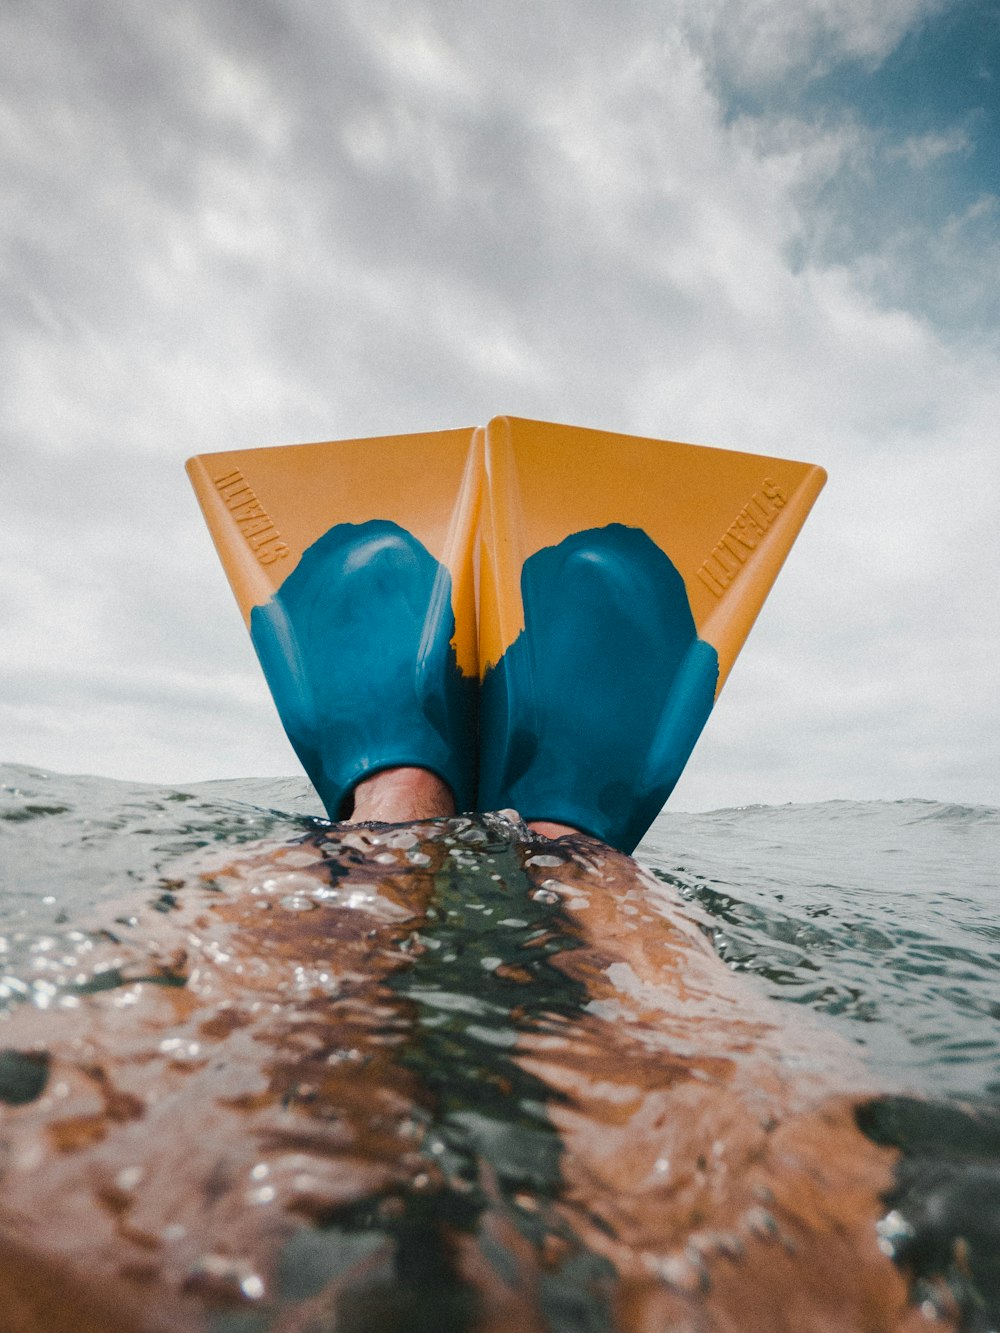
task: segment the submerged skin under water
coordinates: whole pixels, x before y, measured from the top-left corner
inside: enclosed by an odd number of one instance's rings
[[[225,798],[244,783],[172,792],[6,770],[2,796],[7,1018],[0,1035],[0,1279],[6,1330],[203,1330],[221,1333],[500,1329],[893,1329],[995,1326],[1000,1120],[990,1109],[874,1095],[885,1087],[835,1032],[820,1031],[721,964],[705,936],[719,931],[724,953],[741,928],[734,895],[652,845],[645,853],[660,881],[587,838],[555,845],[497,817],[354,830]],[[293,808],[299,785],[256,792]],[[717,914],[680,901],[667,881]]]

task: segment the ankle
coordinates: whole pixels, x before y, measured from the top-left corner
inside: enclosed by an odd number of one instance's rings
[[[531,820],[527,822],[529,828],[545,837],[553,840],[563,837],[577,835],[580,831],[572,826],[551,821],[539,820]]]
[[[398,767],[381,770],[358,783],[354,790],[354,806],[346,821],[351,823],[372,822],[400,823],[455,814],[455,803],[450,787],[436,774],[420,767]]]

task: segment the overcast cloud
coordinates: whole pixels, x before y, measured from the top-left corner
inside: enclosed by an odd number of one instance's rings
[[[5,530],[0,552],[0,758],[70,771],[163,781],[297,772],[181,467],[185,456],[210,450],[480,424],[499,412],[805,458],[826,465],[832,477],[745,649],[674,799],[679,808],[834,797],[923,797],[1000,804],[1000,707],[997,702],[1000,364],[1000,19],[986,0],[619,0],[440,2],[357,0],[181,0],[155,8],[127,1],[6,0],[0,12],[0,480]]]

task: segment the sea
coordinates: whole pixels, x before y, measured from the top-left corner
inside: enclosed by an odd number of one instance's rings
[[[636,852],[650,895],[682,901],[720,959],[752,989],[853,1052],[882,1096],[868,1102],[861,1124],[869,1138],[899,1150],[901,1165],[885,1195],[880,1244],[898,1263],[932,1320],[944,1286],[953,1300],[949,1316],[978,1333],[1000,1327],[1000,808],[912,799],[749,806],[698,813],[663,811]],[[0,1005],[7,1020],[29,1008],[43,1013],[134,982],[135,975],[109,967],[107,949],[85,947],[112,910],[124,922],[131,902],[169,914],[204,860],[297,845],[329,828],[309,784],[292,778],[231,780],[164,786],[58,774],[22,764],[0,767]],[[498,928],[479,878],[480,912],[461,917],[461,940],[445,946],[478,959],[475,977],[523,966],[523,921],[508,909],[506,933]],[[437,987],[434,1012],[476,1010],[477,1060],[506,1059],[504,1025],[484,1037],[494,1012],[470,983],[465,995],[457,971]],[[582,1311],[575,1306],[565,1284],[549,1293],[548,1328],[603,1329],[599,1301]],[[241,1309],[220,1316],[212,1328],[240,1333],[272,1327],[252,1306],[258,1289],[237,1274]],[[7,1050],[0,1027],[0,1100],[16,1106],[30,1100],[24,1070]],[[447,1056],[468,1105],[468,1049],[458,1042]],[[457,1306],[427,1322],[441,1330],[469,1326]],[[540,1192],[557,1187],[541,1173],[532,1186]],[[476,823],[451,833],[475,841]],[[588,1003],[579,990],[557,1004]]]

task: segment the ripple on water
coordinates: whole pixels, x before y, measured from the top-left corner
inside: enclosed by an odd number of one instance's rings
[[[520,841],[513,823],[458,818],[423,827],[340,831],[310,812],[280,814],[264,783],[243,803],[237,787],[145,788],[5,770],[3,837],[15,886],[0,908],[7,1030],[22,1011],[86,1024],[92,1059],[69,1066],[65,1049],[38,1039],[0,1048],[0,1101],[17,1113],[33,1107],[60,1127],[63,1169],[103,1132],[123,1148],[103,1190],[180,1288],[264,1330],[347,1274],[393,1327],[399,1293],[442,1328],[468,1293],[453,1244],[482,1245],[488,1268],[516,1294],[525,1254],[537,1260],[546,1328],[608,1328],[615,1263],[631,1263],[686,1301],[712,1298],[715,1267],[787,1238],[779,1201],[749,1201],[731,1227],[693,1227],[684,1243],[631,1243],[625,1168],[603,1184],[595,1152],[586,1209],[572,1191],[566,1126],[585,1126],[606,1160],[617,1164],[615,1126],[686,1076],[676,1043],[643,1048],[628,1024],[603,1022],[592,989],[616,986],[614,964],[586,953],[574,917],[597,909],[601,894],[581,892],[570,853]],[[977,1093],[980,1109],[905,1130],[864,1122],[870,1138],[899,1145],[907,1163],[878,1233],[884,1251],[999,1309],[986,1256],[996,1252],[1000,1144],[980,1129],[997,1086],[996,930],[986,886],[996,887],[997,813],[911,803],[879,808],[836,806],[662,817],[642,853],[670,900],[674,888],[699,906],[722,956],[783,1001],[792,1000],[864,1044],[886,1075],[922,1090]],[[703,1167],[651,1144],[637,1196],[669,1189],[674,1202],[725,1178],[726,1163],[706,1138]],[[196,1208],[148,1154],[179,1131],[156,1117],[163,1089],[190,1115],[178,1177],[202,1171]],[[270,1267],[239,1231],[249,1217],[290,1227]],[[652,926],[646,892],[619,904],[620,939]],[[225,1246],[198,1220],[232,1199]],[[656,1004],[652,988],[615,991],[617,1004]],[[15,1150],[38,1171],[47,1160],[27,1135]],[[711,1091],[722,1076],[708,1065],[689,1081]]]

